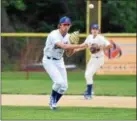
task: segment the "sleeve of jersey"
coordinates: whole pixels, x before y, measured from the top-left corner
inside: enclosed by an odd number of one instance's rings
[[[88,36],[84,42],[86,44],[90,43],[89,42],[89,40],[90,36]]]
[[[50,40],[51,38],[52,43],[56,44],[57,42],[61,42],[60,41],[56,36],[52,35],[50,35]]]
[[[104,37],[102,37],[102,39],[104,43],[105,47],[106,46],[110,45],[110,42]]]

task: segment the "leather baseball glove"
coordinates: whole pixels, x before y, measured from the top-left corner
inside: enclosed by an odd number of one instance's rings
[[[109,41],[112,45],[113,47],[110,49],[104,51],[105,55],[110,59],[118,58],[122,56],[122,51],[120,46],[117,45],[119,44],[116,44],[113,40],[109,40]]]
[[[98,44],[92,44],[90,48],[90,52],[93,54],[94,54],[100,51],[100,46],[99,48]]]
[[[69,40],[71,44],[78,44],[79,42],[79,31],[74,31],[74,32],[70,34]]]
[[[74,50],[72,49],[68,49],[70,50],[65,50],[66,56],[69,57],[73,55]]]

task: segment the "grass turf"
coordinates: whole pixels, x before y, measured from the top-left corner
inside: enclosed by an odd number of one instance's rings
[[[26,77],[26,73],[24,72],[2,72],[2,93],[5,94],[48,94],[51,92],[52,82],[47,73],[43,72],[31,72],[27,81]],[[134,75],[95,75],[94,80],[94,85],[95,95],[104,95],[123,96],[136,96],[136,76]],[[68,94],[82,94],[84,91],[86,87],[86,83],[84,77],[84,72],[82,71],[78,72],[68,72],[68,81],[69,87],[67,92],[65,93]]]
[[[91,120],[89,119],[98,120],[118,120],[135,120],[136,118],[136,109],[132,109],[116,108],[105,108],[81,107],[61,107],[55,111],[49,109],[49,107],[20,107],[6,106],[2,106],[1,110],[2,112],[2,120],[52,120],[56,119],[57,120],[66,119],[72,120],[70,119],[77,120]]]

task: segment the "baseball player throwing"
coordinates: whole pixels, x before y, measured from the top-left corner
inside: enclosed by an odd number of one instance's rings
[[[91,32],[92,33],[88,36],[83,44],[84,46],[84,44],[88,44],[88,48],[89,48],[92,55],[90,58],[89,63],[88,61],[87,67],[85,72],[85,76],[87,87],[87,88],[84,94],[85,99],[91,99],[93,95],[93,77],[96,72],[104,63],[104,50],[106,50],[112,47],[112,46],[109,41],[108,41],[100,34],[99,33],[99,28],[98,24],[93,24],[90,26]],[[85,49],[85,46],[84,48],[74,49],[74,53],[76,53],[77,52]]]
[[[48,35],[44,49],[42,63],[43,61],[43,65],[46,71],[49,75],[53,82],[51,95],[50,98],[50,102],[49,104],[51,109],[56,109],[57,105],[57,103],[62,96],[64,94],[68,87],[67,76],[66,68],[65,67],[63,57],[64,50],[79,48],[81,48],[85,47],[85,45],[73,44],[74,45],[70,44],[69,39],[70,38],[68,32],[70,28],[71,24],[71,19],[65,16],[61,18],[58,25],[58,29],[54,30]]]

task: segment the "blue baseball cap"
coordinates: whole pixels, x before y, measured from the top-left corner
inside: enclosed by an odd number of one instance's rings
[[[59,20],[59,24],[63,24],[61,23],[66,24],[71,24],[71,21],[69,17],[65,16],[63,17]]]
[[[93,24],[89,27],[92,29],[99,29],[99,25],[97,24]]]

